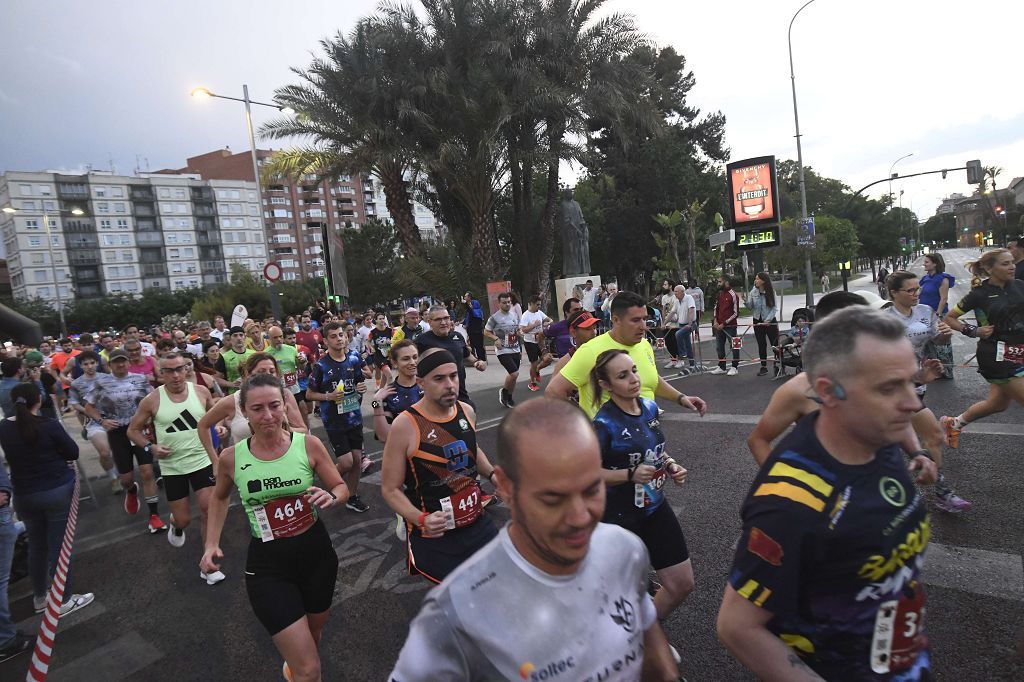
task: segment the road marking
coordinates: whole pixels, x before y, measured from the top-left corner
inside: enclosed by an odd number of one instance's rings
[[[659,417],[659,421],[701,422],[714,423],[757,424],[762,415],[708,413],[702,418],[695,414],[685,413],[666,413]],[[972,424],[964,431],[964,435],[1024,436],[1024,424],[992,423],[981,422]]]
[[[132,678],[133,674],[163,658],[164,654],[145,640],[138,632],[130,632],[56,669],[51,670],[49,674],[49,682],[78,682],[82,680],[107,680],[111,682]]]
[[[949,546],[933,542],[928,547],[923,574],[924,582],[930,585],[954,589],[981,595],[1024,602],[1024,561],[1020,555],[965,547]]]

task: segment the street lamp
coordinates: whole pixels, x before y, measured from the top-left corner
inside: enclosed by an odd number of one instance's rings
[[[791,71],[791,81],[797,146],[798,158],[799,186],[800,186],[802,219],[806,221],[808,216],[807,207],[806,191],[802,158],[801,134],[800,134],[795,85],[795,76],[793,63],[791,33],[793,24],[800,12],[816,0],[810,0],[801,6],[793,16],[790,22],[788,32],[789,59]],[[805,268],[806,288],[805,303],[808,308],[813,307],[812,270],[811,257],[809,252],[805,261]]]
[[[901,161],[915,154],[912,152],[900,157],[894,161],[890,168],[889,175],[888,191],[890,200],[891,203],[892,197],[892,179],[897,176],[893,176],[893,170],[897,164]]]
[[[61,338],[67,337],[67,332],[63,303],[60,291],[60,283],[57,272],[53,248],[53,243],[49,217],[50,209],[45,208],[45,198],[43,202],[42,217],[45,228],[52,275],[55,287],[55,299],[59,318]],[[85,213],[80,207],[69,209],[53,209],[57,214],[67,213],[79,217]],[[8,214],[14,214],[20,210],[10,206],[4,206],[1,211]]]

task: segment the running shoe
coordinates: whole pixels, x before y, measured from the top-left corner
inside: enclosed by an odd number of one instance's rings
[[[400,515],[396,513],[396,523],[395,532],[396,536],[400,541],[405,542],[407,538],[407,527],[404,518]]]
[[[529,390],[535,392],[540,390],[540,385],[537,381],[532,381],[527,384],[529,385],[528,386]]]
[[[369,506],[360,499],[358,495],[352,495],[345,505],[348,510],[363,514],[369,510]]]
[[[503,387],[499,389],[499,402],[503,407],[510,408],[514,407],[514,403],[511,398],[511,397]]]
[[[361,473],[365,474],[372,469],[375,463],[368,457],[364,455],[362,458],[360,466],[361,468]]]
[[[759,376],[764,376],[768,374],[768,369],[765,367],[761,367],[756,376],[761,377]]]
[[[83,426],[82,430],[81,431],[81,436],[83,440],[88,440],[88,434],[87,429]]]
[[[115,479],[111,479],[111,490],[112,494],[117,495],[124,493],[124,489],[120,482],[117,478],[113,478]]]
[[[171,522],[168,524],[167,535],[168,542],[174,547],[179,548],[185,544],[185,539],[186,539],[184,530],[175,527],[173,514],[171,514],[169,518]]]
[[[671,359],[663,365],[663,368],[669,369],[678,367],[679,366],[676,360],[675,359]]]
[[[957,448],[962,429],[956,428],[954,424],[956,418],[947,416],[942,416],[940,419],[940,423],[943,429],[946,444],[952,448]]]
[[[208,573],[201,571],[200,574],[201,579],[206,581],[208,585],[212,586],[226,579],[226,575],[218,570],[210,573]]]
[[[717,367],[717,368],[709,372],[708,373],[712,375],[723,375],[727,373],[726,370],[720,367]]]
[[[515,407],[516,403],[513,397],[513,394],[509,392],[506,392],[506,396],[507,406],[511,408]]]
[[[83,594],[73,594],[68,601],[63,604],[60,609],[59,617],[64,617],[90,604],[94,601],[95,597],[93,593],[85,593]]]
[[[149,533],[154,534],[164,531],[167,527],[157,514],[151,514],[148,525]]]
[[[493,505],[500,505],[502,502],[501,498],[496,494],[483,494],[481,498],[481,504],[483,508]]]
[[[132,487],[126,491],[124,502],[124,509],[127,514],[134,515],[140,510],[140,504],[138,494],[138,484],[133,482]]]
[[[735,367],[730,367],[727,372],[726,371],[727,376],[736,376],[738,373],[738,369]]]
[[[31,650],[35,642],[35,635],[26,635],[19,630],[9,644],[0,650],[0,663],[2,663],[30,650]]]
[[[690,369],[688,369],[680,365],[679,368],[679,372],[680,376],[684,377],[689,376],[691,372]]]
[[[950,490],[944,494],[935,494],[935,506],[939,509],[948,513],[955,514],[970,511],[972,507],[972,503],[960,497]]]
[[[681,656],[673,645],[669,645],[670,650],[674,660],[677,665],[681,664]]]
[[[46,609],[47,599],[47,595],[40,598],[33,596],[33,603],[34,611],[37,615],[43,613]]]
[[[287,663],[288,662],[284,662],[282,668],[282,675],[284,679],[288,682],[294,682],[294,678],[293,678],[289,667]]]

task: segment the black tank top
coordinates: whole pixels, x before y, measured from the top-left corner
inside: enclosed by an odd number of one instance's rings
[[[406,412],[413,420],[419,434],[419,444],[416,450],[408,456],[408,465],[406,469],[405,492],[411,503],[423,512],[431,513],[442,510],[441,500],[461,493],[470,486],[477,487],[477,442],[475,428],[466,415],[463,404],[457,401],[455,413],[447,422],[435,422],[425,417],[414,407],[409,407]]]

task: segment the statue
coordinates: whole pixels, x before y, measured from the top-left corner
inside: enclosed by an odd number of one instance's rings
[[[562,271],[562,277],[569,277],[590,274],[589,237],[589,231],[582,214],[580,204],[574,200],[572,189],[565,189],[561,203],[562,233],[563,243],[562,256],[563,260]]]

